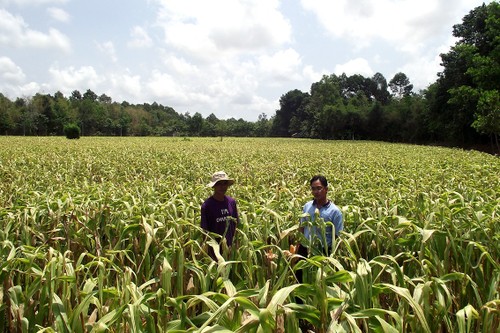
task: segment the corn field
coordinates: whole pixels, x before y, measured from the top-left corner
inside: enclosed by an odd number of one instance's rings
[[[304,325],[314,332],[500,332],[500,158],[477,152],[446,148],[370,142],[293,139],[219,138],[83,138],[75,141],[62,138],[0,137],[0,294],[0,332],[299,332]],[[318,253],[297,262],[297,256],[284,255],[294,240],[301,237],[298,227],[303,204],[311,198],[309,179],[320,172],[330,181],[328,196],[343,212],[345,229],[336,240],[328,257]],[[206,186],[213,172],[223,170],[237,181],[227,192],[237,200],[240,220],[233,249],[218,243],[200,228],[200,204],[213,193]],[[304,282],[297,283],[296,269],[304,270]],[[215,250],[217,261],[207,254],[209,246]]]

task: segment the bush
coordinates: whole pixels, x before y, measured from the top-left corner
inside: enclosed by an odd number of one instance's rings
[[[63,130],[66,137],[66,138],[71,139],[79,139],[80,137],[80,129],[78,125],[74,124],[68,124],[64,126]]]

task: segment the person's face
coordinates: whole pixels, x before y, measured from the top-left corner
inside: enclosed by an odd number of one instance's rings
[[[225,194],[230,185],[229,186],[229,181],[219,181],[213,186],[214,190],[214,193],[221,194]]]
[[[318,201],[322,201],[326,200],[326,197],[328,189],[322,185],[321,181],[319,180],[315,180],[315,181],[311,183],[311,189],[314,199]]]

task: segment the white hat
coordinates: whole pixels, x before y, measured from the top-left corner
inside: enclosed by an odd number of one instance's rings
[[[231,185],[234,183],[234,180],[229,178],[225,172],[223,171],[219,171],[215,173],[212,176],[211,182],[208,185],[207,183],[207,187],[212,187],[219,181],[228,181],[230,186]]]

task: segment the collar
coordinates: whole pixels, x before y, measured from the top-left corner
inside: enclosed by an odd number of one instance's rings
[[[322,206],[318,207],[319,209],[324,207],[326,208],[330,206],[331,205],[331,201],[330,200],[326,200],[328,201]],[[317,207],[317,204],[315,199],[313,199],[313,205]]]
[[[229,199],[227,199],[227,195],[224,195],[224,196],[223,200],[220,200],[216,199],[213,195],[209,198],[212,198],[214,201],[219,202],[225,202]]]

